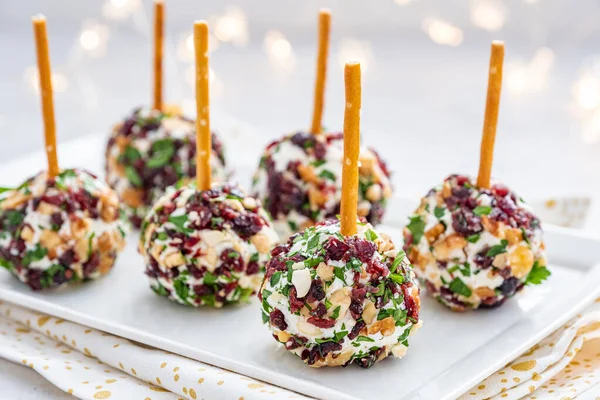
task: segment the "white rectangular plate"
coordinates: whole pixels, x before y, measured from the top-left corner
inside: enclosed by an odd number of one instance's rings
[[[0,274],[0,298],[53,315],[282,386],[314,397],[332,399],[450,399],[455,398],[545,337],[600,295],[599,240],[565,229],[547,227],[546,236],[552,277],[540,287],[529,287],[498,309],[460,314],[449,311],[422,292],[422,317],[425,326],[411,338],[407,356],[401,360],[390,358],[367,370],[352,366],[347,368],[313,369],[306,366],[297,358],[279,347],[261,321],[258,301],[254,300],[252,304],[216,310],[186,308],[157,296],[149,289],[141,257],[136,252],[137,237],[131,235],[126,249],[109,275],[95,282],[52,292],[34,293],[7,273]],[[64,166],[78,165],[101,175],[103,137],[91,136],[59,147]],[[17,184],[43,166],[43,159],[40,153],[0,166],[0,184]],[[415,202],[396,199],[390,203],[386,225],[378,228],[390,234],[397,242],[401,241],[401,226],[407,214],[414,208]]]

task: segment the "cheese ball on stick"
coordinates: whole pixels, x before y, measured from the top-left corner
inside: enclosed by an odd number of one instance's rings
[[[195,124],[193,120],[185,118],[177,108],[164,105],[162,100],[163,84],[162,64],[163,60],[164,20],[164,0],[154,0],[153,100],[152,107],[138,107],[122,121],[113,127],[106,149],[106,179],[110,186],[115,189],[123,203],[123,207],[133,225],[139,229],[142,220],[151,207],[164,192],[166,188],[182,181],[186,183],[196,175],[195,158]],[[223,181],[228,177],[226,170],[226,162],[222,143],[216,134],[212,132],[212,180]]]
[[[323,132],[321,125],[324,103],[324,92],[331,16],[329,10],[321,10],[319,17],[319,37],[313,118],[309,132],[294,132],[272,142],[266,147],[254,176],[252,188],[252,193],[262,200],[267,210],[273,218],[276,229],[283,239],[319,221],[334,217],[339,214],[342,182],[343,133]],[[373,149],[362,148],[360,154],[358,213],[373,224],[379,223],[383,217],[387,201],[392,196],[392,187],[390,181],[390,174],[385,163]]]
[[[184,305],[221,307],[225,305],[249,300],[250,296],[256,293],[264,275],[264,265],[270,257],[270,250],[278,239],[267,214],[257,199],[245,195],[238,186],[227,183],[211,183],[211,141],[209,112],[208,61],[208,28],[206,22],[200,21],[194,24],[196,67],[197,138],[196,142],[196,182],[177,189],[169,189],[154,205],[142,224],[139,250],[144,258],[151,288],[158,294]]]
[[[105,183],[92,174],[80,169],[60,169],[58,164],[49,53],[45,17],[36,15],[33,20],[37,52],[45,136],[45,146],[49,170],[39,173],[14,189],[7,190],[0,195],[0,264],[33,290],[61,287],[71,283],[95,279],[110,271],[119,253],[124,247],[126,226],[123,221],[116,193]]]
[[[420,306],[419,289],[415,275],[403,251],[398,249],[387,235],[376,231],[364,218],[357,219],[359,141],[360,83],[360,64],[348,63],[345,72],[347,106],[344,121],[344,160],[341,214],[339,218],[318,223],[293,236],[273,250],[259,297],[262,301],[262,317],[276,340],[311,367],[358,365],[367,368],[390,355],[400,358],[406,354],[410,334],[415,332],[421,324],[419,317]]]
[[[443,304],[455,311],[497,307],[528,285],[540,283],[551,274],[547,269],[542,230],[540,221],[521,197],[502,183],[490,179],[501,86],[504,44],[495,41],[492,46],[485,120],[481,150],[480,169],[477,179],[462,175],[451,175],[441,184],[433,188],[423,199],[404,230],[406,252],[414,266],[418,276],[424,282],[430,294]]]

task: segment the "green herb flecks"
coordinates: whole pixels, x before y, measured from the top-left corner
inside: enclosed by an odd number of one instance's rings
[[[151,149],[152,153],[151,157],[146,164],[148,168],[159,168],[165,165],[170,161],[172,157],[175,152],[175,148],[172,139],[162,139],[154,142]]]
[[[538,261],[536,260],[533,266],[526,279],[525,284],[540,284],[550,276],[551,272],[544,266],[540,266]]]
[[[125,166],[125,175],[130,182],[134,187],[141,187],[143,182],[142,183],[142,179],[136,170],[136,169],[131,166]]]
[[[469,297],[472,295],[472,291],[460,278],[456,277],[450,282],[449,289],[450,290],[454,293],[461,295],[465,297]]]
[[[407,227],[412,234],[413,238],[412,243],[415,244],[419,243],[424,233],[425,226],[425,222],[421,218],[420,216],[414,216],[410,218],[410,221]]]
[[[489,215],[492,210],[492,207],[490,206],[477,206],[473,211],[474,214],[478,216],[487,215]]]
[[[493,246],[487,251],[486,256],[487,257],[494,257],[499,254],[505,253],[507,250],[508,241],[506,240],[501,240],[501,243],[497,245]]]

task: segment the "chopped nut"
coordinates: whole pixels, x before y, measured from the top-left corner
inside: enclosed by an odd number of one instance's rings
[[[310,336],[314,336],[322,334],[322,330],[317,327],[309,323],[304,320],[299,320],[297,323],[297,329],[301,332],[305,334]]]
[[[359,160],[359,174],[362,176],[369,176],[373,174],[373,171],[376,161],[373,154],[370,152],[360,153]]]
[[[526,276],[530,272],[532,268],[534,263],[534,259],[533,252],[525,245],[520,245],[511,253],[509,257],[509,261],[513,275],[517,278],[520,279]]]
[[[75,253],[77,256],[80,262],[85,262],[88,258],[88,254],[89,248],[88,239],[84,237],[80,237],[76,242],[74,248]]]
[[[495,291],[488,287],[479,287],[474,289],[474,293],[479,297],[482,299],[493,297],[495,296]]]
[[[318,266],[316,270],[318,276],[325,281],[330,281],[333,279],[334,275],[333,270],[334,272],[334,270],[333,266],[331,266],[322,262],[318,265]]]
[[[482,224],[485,230],[489,232],[495,236],[499,238],[504,239],[504,230],[502,229],[501,228],[503,224],[495,220],[491,219],[487,216],[482,214],[481,218]]]
[[[380,253],[384,253],[395,248],[395,246],[391,238],[388,234],[381,232],[380,231],[379,236],[382,240],[378,245],[378,250]]]
[[[450,183],[446,181],[447,182],[444,182],[441,193],[442,193],[443,200],[444,199],[446,199],[452,196],[452,191]]]
[[[312,165],[308,165],[300,164],[297,168],[298,173],[303,181],[315,184],[315,185],[320,183],[320,179],[315,173],[314,167]]]
[[[272,244],[269,238],[266,234],[260,232],[255,235],[251,237],[250,241],[256,248],[259,253],[267,253],[270,251],[271,245]]]
[[[227,241],[228,237],[227,234],[222,231],[214,230],[201,230],[199,233],[201,240],[205,243],[207,247],[215,247],[219,243]]]
[[[112,240],[109,233],[108,232],[104,232],[98,239],[98,249],[99,249],[101,253],[107,253],[113,249]]]
[[[83,219],[75,217],[76,219],[71,220],[71,234],[72,238],[76,240],[83,237],[87,234],[89,227],[90,224],[87,219]]]
[[[367,190],[365,194],[365,196],[369,201],[376,202],[380,200],[382,196],[382,193],[381,186],[377,184],[372,184]]]
[[[50,215],[56,212],[60,211],[60,208],[44,201],[41,201],[38,206],[36,211],[44,215]]]
[[[101,253],[99,266],[98,267],[98,271],[103,275],[109,272],[114,262],[114,259],[107,253]]]
[[[142,189],[128,188],[123,191],[121,196],[123,203],[133,208],[137,208],[143,206],[143,197],[144,193]]]
[[[205,257],[204,257],[206,261],[210,266],[215,267],[216,267],[218,261],[218,257],[216,251],[213,247],[208,247],[206,251]]]
[[[444,240],[440,241],[434,245],[434,249],[435,255],[438,260],[444,261],[448,261],[454,259],[460,259],[464,258],[464,254],[463,250],[467,245],[467,241],[461,236],[457,234],[448,235]]]
[[[427,265],[429,264],[430,260],[430,253],[425,254],[421,254],[416,247],[412,247],[409,254],[409,258],[413,265],[423,271],[424,271]]]
[[[244,206],[242,204],[239,200],[231,199],[225,199],[223,202],[223,204],[237,211],[242,211],[244,210]]]
[[[247,209],[253,209],[257,207],[258,205],[258,204],[255,198],[248,196],[243,199],[243,206]]]
[[[365,323],[368,325],[372,323],[376,317],[378,312],[373,302],[368,299],[366,299],[363,311],[362,313],[362,317]]]
[[[503,253],[496,255],[492,263],[493,266],[497,268],[501,269],[505,268],[508,264],[508,257],[507,253]]]
[[[348,350],[336,355],[332,352],[328,353],[324,360],[317,360],[311,367],[319,368],[325,366],[335,367],[336,366],[341,366],[345,364],[349,361],[353,354],[353,350]]]
[[[278,339],[281,343],[285,343],[286,342],[290,339],[291,335],[285,331],[279,331],[277,334]]]
[[[25,195],[18,191],[14,191],[10,196],[3,200],[0,204],[0,209],[4,210],[16,208],[30,199],[32,195]]]
[[[394,356],[398,358],[401,358],[405,356],[407,352],[407,347],[401,343],[398,343],[392,347],[391,351]]]
[[[390,185],[385,185],[383,188],[383,198],[385,199],[389,199],[392,195],[392,189]]]
[[[505,237],[507,241],[508,241],[510,245],[514,245],[518,244],[522,239],[523,241],[523,234],[521,230],[516,228],[509,228],[505,230]]]
[[[303,298],[308,294],[312,281],[310,271],[308,268],[298,270],[294,270],[292,274],[292,283],[296,289],[298,299],[299,298]]]
[[[21,237],[25,242],[30,243],[32,240],[34,236],[34,232],[32,228],[28,225],[25,225],[21,231]]]
[[[317,188],[310,186],[308,192],[309,202],[311,206],[311,208],[320,208],[326,203],[327,199],[326,195],[320,190]]]
[[[185,260],[181,253],[179,252],[172,252],[164,257],[164,266],[167,268],[171,268],[180,266],[184,264],[185,264]]]
[[[49,251],[54,249],[63,243],[59,235],[55,232],[51,230],[45,230],[41,232],[40,241],[41,245]]]
[[[371,209],[371,205],[369,202],[365,201],[361,202],[360,202],[357,207],[357,213],[359,217],[366,217],[369,213]]]
[[[430,244],[434,243],[437,239],[445,230],[446,229],[444,225],[440,223],[439,223],[424,233],[424,235]]]
[[[329,300],[333,306],[330,309],[330,314],[334,312],[338,305],[340,308],[338,316],[338,319],[342,319],[344,318],[349,307],[351,302],[350,292],[351,293],[350,288],[347,287],[336,290],[330,297]]]
[[[368,328],[368,334],[371,335],[375,334],[379,332],[384,336],[388,336],[392,334],[395,330],[395,321],[392,316],[375,322]]]

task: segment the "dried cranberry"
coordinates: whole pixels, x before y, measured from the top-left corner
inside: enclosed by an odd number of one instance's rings
[[[249,275],[257,274],[259,272],[260,268],[259,264],[255,261],[252,261],[248,263],[246,269],[246,274]]]
[[[498,207],[505,213],[509,216],[513,215],[516,210],[517,210],[517,206],[516,205],[510,197],[504,197],[500,199],[499,199],[497,203]]]
[[[475,255],[474,260],[475,264],[479,266],[482,269],[486,269],[491,267],[494,260],[495,259],[486,255],[487,253],[490,249],[490,247],[487,247]]]
[[[477,233],[482,230],[481,219],[470,211],[461,208],[452,213],[452,225],[455,231],[465,236],[469,236]]]
[[[334,326],[336,321],[332,319],[328,318],[323,318],[312,317],[308,318],[307,322],[320,328],[326,329]]]
[[[89,258],[83,265],[83,273],[84,277],[87,277],[93,273],[97,268],[99,266],[100,260],[99,252],[93,252]]]
[[[327,309],[324,303],[319,303],[318,306],[311,311],[311,315],[312,315],[319,318],[323,317],[327,312]]]
[[[270,314],[270,323],[277,328],[283,331],[287,329],[288,325],[285,321],[285,317],[283,313],[278,309],[274,309]]]
[[[346,253],[350,248],[350,246],[344,242],[336,238],[332,238],[323,244],[323,247],[326,252],[328,259],[337,261],[341,260]]]
[[[356,238],[351,241],[353,242],[355,253],[358,259],[363,262],[367,262],[371,260],[377,248],[374,242],[372,242],[364,239]]]
[[[257,215],[250,213],[247,215],[240,215],[232,221],[233,229],[239,234],[242,239],[247,239],[252,236],[258,233],[262,228],[262,223],[260,219]]]
[[[290,305],[290,312],[295,313],[301,309],[304,305],[304,301],[297,298],[297,292],[295,287],[292,287],[289,292],[288,296]]]
[[[362,321],[357,321],[356,323],[349,334],[348,333],[348,338],[351,340],[355,339],[360,333],[360,332],[366,325],[366,323],[365,322],[361,320]]]
[[[507,195],[508,195],[509,191],[507,187],[501,184],[497,184],[493,186],[492,185],[492,190],[497,196],[504,197]]]
[[[317,301],[319,301],[325,298],[325,292],[322,281],[319,279],[313,279],[311,283],[307,297],[307,301],[310,303]]]
[[[404,296],[404,300],[407,312],[408,317],[414,318],[415,320],[419,320],[419,307],[416,302],[412,294],[412,284],[403,283],[401,286]]]
[[[507,279],[506,279],[499,288],[504,295],[506,296],[510,296],[515,293],[515,292],[517,288],[521,283],[519,279],[515,277],[511,277]]]

